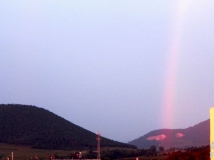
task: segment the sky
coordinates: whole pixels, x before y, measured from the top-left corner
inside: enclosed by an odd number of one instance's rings
[[[122,142],[129,142],[153,130],[165,128],[175,129],[190,127],[205,120],[209,119],[209,109],[214,106],[214,22],[214,1],[210,0],[173,0],[153,0],[89,0],[27,0],[0,0],[0,75],[1,79],[0,88],[0,104],[26,104],[44,108],[58,115],[75,124],[95,133],[99,132],[103,137]]]

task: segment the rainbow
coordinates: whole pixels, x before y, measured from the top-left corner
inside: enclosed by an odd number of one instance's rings
[[[176,84],[176,79],[178,68],[178,63],[181,43],[185,19],[186,12],[188,8],[190,1],[178,1],[177,3],[173,3],[174,6],[172,8],[173,10],[171,27],[172,29],[170,33],[170,43],[168,51],[169,55],[168,62],[166,77],[166,81],[165,85],[163,101],[162,108],[162,123],[163,127],[168,128],[172,128],[173,126],[173,122],[175,115],[174,109],[175,107]]]

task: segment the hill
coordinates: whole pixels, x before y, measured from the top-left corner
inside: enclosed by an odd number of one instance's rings
[[[202,122],[192,127],[191,127],[184,129],[161,129],[152,131],[134,140],[129,142],[129,144],[135,145],[139,148],[148,148],[153,145],[157,147],[162,146],[165,148],[176,147],[186,147],[193,146],[208,145],[209,143],[209,129],[210,123],[209,119],[207,120]]]
[[[86,149],[96,147],[97,144],[96,139],[96,134],[89,131],[68,121],[61,117],[47,110],[33,106],[28,105],[8,104],[0,104],[0,143],[4,143],[22,145],[28,145],[34,148],[47,149]],[[101,143],[101,147],[117,147],[136,148],[135,146],[115,141],[102,137]]]

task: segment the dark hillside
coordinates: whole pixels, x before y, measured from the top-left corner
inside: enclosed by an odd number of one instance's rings
[[[139,148],[148,148],[153,145],[157,147],[162,146],[165,148],[176,147],[184,147],[197,146],[208,145],[209,143],[209,138],[210,128],[209,130],[210,123],[209,119],[207,120],[202,122],[191,127],[189,127],[185,129],[161,129],[152,131],[128,143],[134,145],[135,145]]]
[[[0,107],[0,143],[6,143],[24,145],[29,145],[35,148],[48,149],[79,149],[96,147],[96,134],[93,133],[66,120],[45,109],[27,105],[10,104],[6,105],[2,104]],[[116,147],[120,147],[135,148],[135,146],[115,141],[102,137],[101,146]]]

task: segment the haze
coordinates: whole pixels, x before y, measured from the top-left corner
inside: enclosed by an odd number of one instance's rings
[[[187,1],[169,0],[162,1],[128,0],[109,1],[101,0],[97,1],[93,0],[87,1],[62,0],[30,1],[21,0],[17,1],[0,1],[0,75],[1,79],[0,90],[0,103],[6,104],[10,103],[35,105],[46,109],[78,125],[95,133],[100,132],[102,136],[122,142],[127,142],[137,138],[152,130],[163,128],[185,128],[196,124],[209,118],[209,108],[214,106],[214,62],[214,29],[214,22],[213,18],[214,12],[214,1],[192,0]]]

